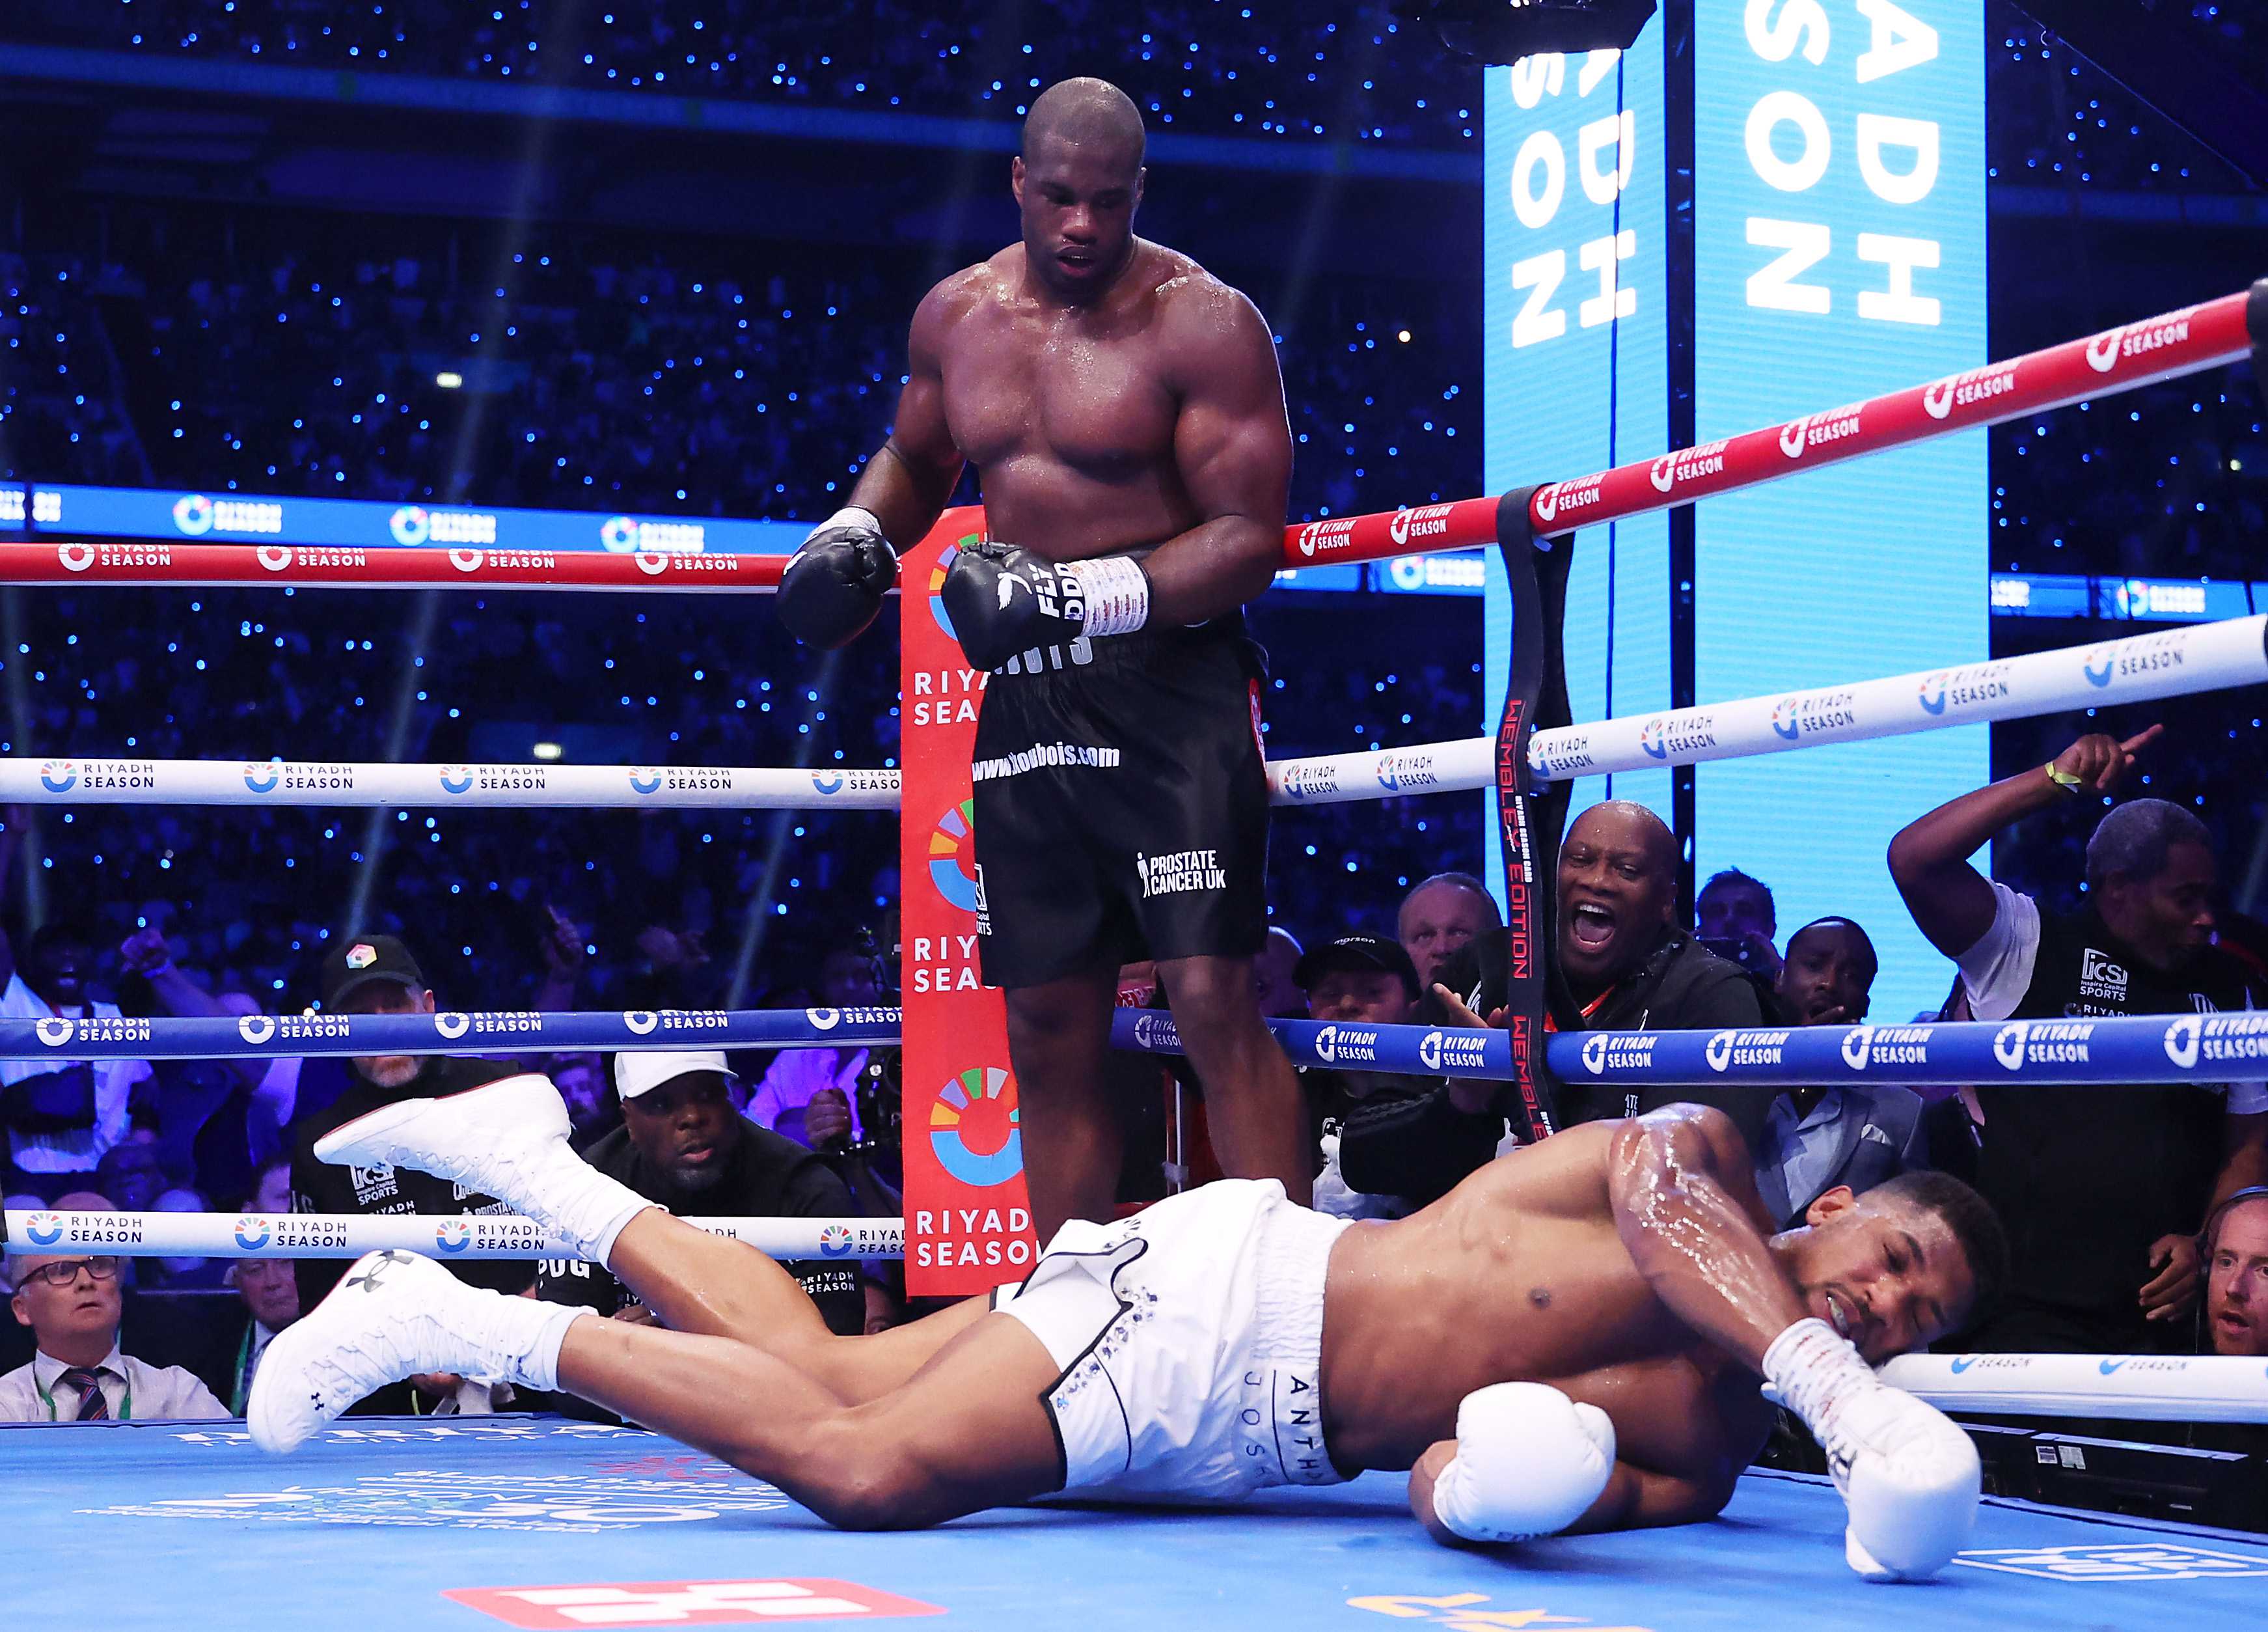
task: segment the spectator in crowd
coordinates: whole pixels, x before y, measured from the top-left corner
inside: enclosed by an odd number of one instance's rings
[[[11,1185],[49,1197],[87,1179],[104,1153],[124,1140],[130,1127],[131,1101],[136,1088],[153,1075],[149,1062],[138,1060],[70,1060],[46,1058],[0,1060],[0,1120],[8,1129]],[[45,925],[29,938],[19,966],[11,940],[0,932],[0,1019],[118,1018],[118,1004],[94,997],[87,988],[95,964],[92,936],[72,925],[59,922]],[[0,882],[4,882],[21,823],[11,821],[0,837]]]
[[[1416,1012],[1420,990],[1416,966],[1402,943],[1378,936],[1351,935],[1338,938],[1301,956],[1294,978],[1306,993],[1307,1010],[1313,1018],[1351,1027],[1410,1023]],[[1315,1209],[1346,1217],[1398,1216],[1404,1209],[1395,1198],[1363,1195],[1347,1188],[1338,1163],[1338,1141],[1345,1122],[1358,1107],[1378,1097],[1407,1098],[1428,1087],[1424,1080],[1402,1074],[1351,1068],[1307,1067],[1299,1072],[1308,1115],[1311,1147],[1316,1153]]]
[[[2204,1253],[2207,1267],[2205,1312],[2210,1351],[2215,1355],[2257,1358],[2268,1355],[2268,1189],[2250,1185],[2223,1203],[2206,1230]]]
[[[0,1377],[0,1422],[24,1422],[219,1419],[230,1414],[200,1380],[181,1367],[154,1367],[119,1351],[119,1330],[122,1303],[120,1258],[105,1254],[29,1254],[6,1259],[14,1318],[34,1335],[34,1359]],[[101,1210],[99,1197],[75,1193],[62,1200],[77,1204],[69,1210]]]
[[[1396,914],[1396,936],[1418,970],[1422,990],[1429,990],[1444,963],[1456,952],[1503,923],[1496,904],[1481,880],[1467,872],[1443,872],[1422,881],[1407,893]]]
[[[1776,978],[1781,963],[1775,943],[1777,932],[1776,906],[1771,891],[1763,882],[1738,868],[1727,868],[1711,876],[1696,897],[1697,935],[1710,950],[1769,979]]]
[[[747,1115],[761,1126],[813,1147],[865,1138],[856,1108],[857,1087],[868,1064],[870,1051],[860,1046],[787,1049],[777,1055],[759,1082],[747,1106]],[[862,929],[827,952],[821,964],[814,996],[821,1008],[871,1008],[880,1002],[887,979],[870,938]],[[820,1120],[817,1133],[807,1123],[813,1115]]]
[[[1303,950],[1298,940],[1286,929],[1272,926],[1254,964],[1262,1015],[1266,1018],[1303,1017],[1307,1014],[1306,995],[1293,976]]]
[[[728,1066],[722,1052],[625,1052],[615,1055],[615,1074],[622,1109],[622,1125],[585,1153],[590,1164],[675,1214],[740,1217],[843,1217],[855,1213],[849,1190],[823,1159],[800,1143],[752,1123],[735,1111],[727,1088]],[[535,1294],[548,1301],[584,1304],[615,1318],[650,1318],[605,1266],[575,1259],[544,1262]],[[831,1330],[846,1336],[864,1332],[868,1311],[856,1259],[782,1263],[814,1299]]]
[[[187,1290],[217,1289],[225,1285],[229,1260],[194,1256],[173,1255],[139,1259],[135,1284],[144,1289]],[[157,1213],[189,1214],[210,1211],[205,1197],[194,1188],[178,1187],[165,1190],[157,1196],[150,1210]]]
[[[572,1143],[581,1150],[621,1125],[601,1055],[579,1052],[552,1055],[550,1074],[568,1109],[573,1130]]]
[[[482,1059],[436,1054],[352,1057],[353,1086],[325,1111],[295,1124],[291,1172],[293,1212],[379,1216],[414,1214],[442,1215],[509,1212],[505,1205],[485,1194],[462,1193],[448,1182],[411,1170],[333,1165],[318,1160],[313,1147],[325,1134],[367,1112],[405,1099],[459,1092],[512,1074],[511,1067]],[[322,964],[323,1010],[345,1015],[430,1015],[435,1011],[435,995],[406,945],[392,935],[340,936]],[[357,1408],[364,1412],[406,1415],[422,1405],[453,1405],[475,1410],[486,1402],[462,1390],[463,1378],[438,1375],[387,1387]],[[533,1267],[524,1261],[492,1260],[450,1265],[452,1271],[471,1284],[516,1294],[532,1284]],[[344,1274],[346,1259],[295,1259],[300,1307],[312,1309]]]
[[[298,1285],[290,1259],[247,1259],[234,1261],[228,1278],[240,1298],[245,1311],[243,1320],[231,1326],[230,1361],[225,1380],[231,1416],[243,1416],[254,1377],[273,1337],[298,1318],[301,1311]]]
[[[1596,804],[1576,816],[1561,847],[1557,875],[1556,949],[1580,1029],[1599,1030],[1756,1026],[1763,1023],[1769,993],[1746,971],[1708,952],[1675,923],[1677,846],[1667,825],[1645,806],[1620,801]],[[1357,1191],[1403,1196],[1420,1205],[1437,1198],[1497,1154],[1509,1133],[1506,1084],[1455,1078],[1418,1099],[1366,1106],[1343,1130],[1340,1148],[1344,1181]],[[1730,1084],[1707,1089],[1659,1089],[1616,1096],[1565,1082],[1558,1097],[1559,1125],[1640,1113],[1673,1102],[1703,1103],[1727,1111],[1754,1148],[1777,1094],[1769,1085]],[[1443,965],[1420,1022],[1474,1026],[1503,1023],[1509,937],[1500,932],[1475,940]]]
[[[166,1189],[166,1176],[157,1145],[145,1140],[129,1138],[105,1152],[95,1170],[95,1187],[112,1207],[122,1212],[144,1212],[151,1210],[160,1193]]]
[[[1975,1085],[1982,1141],[1977,1186],[2008,1223],[2016,1270],[2011,1296],[1967,1340],[1979,1351],[2150,1353],[2171,1348],[2199,1291],[2198,1229],[2216,1200],[2268,1178],[2268,1084],[2049,1087],[2019,1082]],[[2071,916],[2043,914],[2034,899],[1979,875],[1965,858],[2014,823],[2072,798],[2110,795],[2161,728],[2154,726],[2124,742],[2105,734],[2084,735],[2048,763],[1961,796],[1906,826],[1890,844],[1889,868],[1919,928],[1959,966],[1974,1016],[1987,1021],[2232,1010],[2257,1006],[2244,966],[2212,945],[2216,860],[2207,831],[2191,812],[2159,799],[2133,800],[2104,815],[2086,846],[2086,905]]]
[[[288,1157],[271,1162],[260,1170],[246,1200],[245,1210],[254,1213],[277,1215],[293,1212],[291,1182],[291,1163]]]
[[[1929,1167],[1922,1101],[1913,1090],[1896,1084],[1847,1083],[1790,1089],[1775,1099],[1762,1137],[1754,1148],[1757,1189],[1766,1208],[1784,1230],[1798,1227],[1808,1219],[1815,1203],[1836,1191],[1853,1197],[1904,1172]],[[1806,925],[1791,936],[1777,988],[1784,1016],[1798,1025],[1851,1025],[1865,1020],[1879,961],[1870,940],[1859,925],[1843,918],[1825,918]]]

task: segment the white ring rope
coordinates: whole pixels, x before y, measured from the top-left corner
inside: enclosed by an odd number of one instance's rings
[[[2096,1416],[2133,1421],[2268,1422],[2268,1360],[2223,1356],[2134,1356],[2048,1354],[1916,1355],[1896,1357],[1880,1370],[1883,1380],[1916,1394],[1940,1408],[2020,1415]]]
[[[2268,614],[2015,657],[1534,733],[1529,764],[1544,779],[1635,772],[2087,708],[2126,704],[2268,682]],[[899,806],[899,772],[886,770],[92,759],[34,761],[0,758],[0,801],[29,803],[446,807],[895,809]],[[1273,803],[1320,805],[1494,786],[1494,742],[1476,738],[1397,749],[1270,761],[1267,768]]]
[[[114,1255],[278,1259],[350,1258],[377,1250],[406,1250],[439,1259],[574,1259],[579,1255],[532,1219],[502,1215],[367,1215],[10,1210],[4,1214],[7,1253],[14,1255]],[[776,1258],[798,1259],[902,1257],[903,1229],[902,1219],[858,1217],[688,1217],[683,1221],[704,1231],[741,1240]]]

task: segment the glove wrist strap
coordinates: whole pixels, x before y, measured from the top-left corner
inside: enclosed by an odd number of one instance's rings
[[[1774,1340],[1764,1356],[1764,1374],[1768,1385],[1818,1434],[1827,1432],[1825,1419],[1830,1416],[1837,1403],[1852,1392],[1879,1385],[1879,1380],[1857,1349],[1825,1322],[1813,1317],[1791,1325]]]
[[[844,506],[813,530],[806,539],[826,531],[839,528],[855,528],[881,535],[883,530],[879,518],[871,512],[858,506]]]
[[[1139,630],[1145,624],[1149,610],[1149,584],[1145,574],[1137,559],[1119,554],[1069,563],[1062,569],[1079,584],[1086,607],[1083,631],[1090,637],[1120,634]]]

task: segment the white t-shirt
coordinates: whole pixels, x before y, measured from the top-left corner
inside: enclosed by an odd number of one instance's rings
[[[1994,881],[1995,910],[1992,923],[1974,945],[1955,958],[1970,997],[1971,1013],[1979,1021],[2000,1021],[2012,1015],[2031,985],[2042,937],[2042,918],[2036,900]],[[2228,1113],[2250,1116],[2268,1111],[2268,1082],[2227,1083]]]
[[[129,1104],[132,1087],[153,1074],[145,1060],[113,1059],[94,1062],[95,1121],[90,1127],[33,1134],[9,1129],[10,1149],[17,1166],[29,1173],[92,1172],[103,1153],[124,1139],[129,1128]],[[18,972],[0,993],[0,1018],[35,1020],[57,1017],[61,1013],[32,991]],[[0,1059],[0,1086],[8,1086],[79,1062],[50,1055],[27,1059]],[[76,1007],[67,1017],[116,1018],[122,1014],[116,1004],[98,1001]]]

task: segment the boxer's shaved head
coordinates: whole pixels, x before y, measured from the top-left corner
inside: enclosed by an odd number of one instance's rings
[[[1019,153],[1027,166],[1036,164],[1051,145],[1064,144],[1092,150],[1117,160],[1115,166],[1129,175],[1141,168],[1145,151],[1145,130],[1141,114],[1130,97],[1108,82],[1094,78],[1072,78],[1051,85],[1033,103],[1022,128]]]

